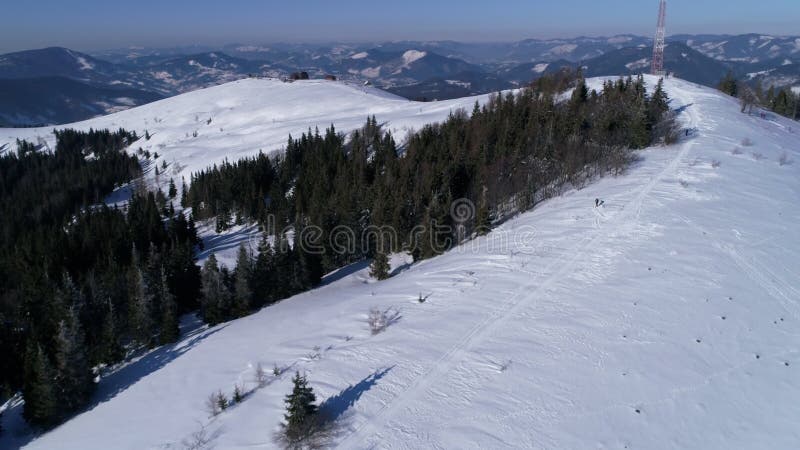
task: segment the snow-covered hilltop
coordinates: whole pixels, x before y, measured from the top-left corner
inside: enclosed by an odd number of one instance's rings
[[[196,328],[177,344],[161,348],[101,381],[93,408],[33,441],[15,434],[21,408],[7,412],[0,447],[26,444],[31,448],[96,449],[180,448],[201,438],[217,449],[272,448],[294,371],[306,372],[311,386],[342,426],[331,445],[346,449],[379,448],[796,448],[800,439],[800,272],[800,125],[779,117],[740,114],[738,102],[713,90],[672,78],[665,85],[683,124],[692,133],[674,147],[646,149],[625,176],[609,178],[551,200],[443,256],[409,266],[395,257],[396,276],[384,282],[372,283],[363,264],[329,275],[328,284],[239,320],[208,329]],[[335,84],[316,82],[295,85],[249,80],[182,96],[79,125],[147,129],[154,137],[144,144],[185,166],[185,174],[212,163],[279,147],[288,134],[332,123],[342,130],[359,126],[370,113],[394,127],[413,126],[445,116],[451,107],[469,106],[476,100],[420,105]],[[211,420],[203,405],[210,393],[222,390],[229,395],[237,384],[251,392],[243,402]],[[366,320],[371,307],[394,311],[395,319],[381,334],[372,335]],[[287,370],[258,388],[253,369],[260,363],[269,371],[274,365]],[[41,134],[43,130],[1,130],[2,139]],[[316,95],[299,102],[295,89]],[[225,89],[240,95],[215,95]]]
[[[285,83],[276,79],[247,79],[188,93],[114,114],[77,123],[53,127],[18,129],[0,128],[0,149],[16,150],[16,138],[25,138],[32,142],[54,145],[53,128],[98,129],[117,129],[121,127],[145,137],[145,130],[152,138],[148,140],[142,139],[133,146],[158,154],[170,165],[167,175],[179,179],[227,159],[233,161],[262,151],[266,153],[282,149],[290,134],[296,136],[316,127],[323,131],[333,123],[340,132],[349,132],[364,125],[368,116],[374,115],[401,141],[411,129],[418,129],[428,123],[444,120],[450,112],[460,108],[471,110],[476,100],[485,101],[489,95],[448,101],[425,103],[412,102],[375,88],[339,82],[316,80]]]

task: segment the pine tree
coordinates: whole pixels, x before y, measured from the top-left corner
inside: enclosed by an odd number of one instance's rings
[[[223,275],[218,265],[216,257],[212,254],[204,264],[201,274],[201,313],[204,321],[212,326],[225,320],[228,313],[229,293],[225,285]]]
[[[235,296],[233,302],[231,314],[234,317],[243,317],[248,314],[251,306],[253,296],[251,287],[253,270],[253,265],[251,257],[243,243],[239,248],[235,273],[235,283],[234,281]]]
[[[175,184],[174,179],[171,178],[169,182],[168,195],[170,199],[174,199],[177,195],[177,189]]]
[[[275,274],[274,265],[274,255],[266,235],[263,235],[259,246],[253,272],[253,302],[255,307],[260,307],[269,303],[274,299],[273,295],[274,293],[272,280]]]
[[[151,289],[143,271],[139,266],[139,260],[134,249],[134,259],[129,270],[129,281],[131,290],[130,294],[129,309],[129,326],[133,338],[141,344],[149,348],[153,345],[153,332],[152,313],[153,301]]]
[[[730,70],[723,79],[718,85],[718,89],[724,93],[733,97],[738,97],[738,83],[736,79]]]
[[[297,442],[308,436],[314,423],[318,409],[315,403],[316,397],[311,387],[309,387],[305,376],[301,376],[298,371],[293,379],[293,389],[292,393],[286,396],[284,402],[286,405],[286,409],[284,429],[287,439],[291,442]]]
[[[188,208],[189,206],[189,189],[185,181],[185,179],[182,184],[181,201],[180,203],[183,208]]]
[[[170,290],[167,275],[163,265],[160,271],[159,295],[161,313],[159,342],[163,344],[175,342],[179,339],[179,327],[177,313],[177,304],[174,296]]]
[[[99,343],[105,348],[101,353],[101,358],[100,362],[109,363],[114,363],[120,361],[123,356],[123,350],[119,342],[119,337],[117,329],[113,303],[109,300],[106,303],[106,308],[103,314]]]
[[[226,209],[223,209],[218,211],[216,218],[215,232],[219,234],[229,229],[231,225],[231,220],[230,211]]]
[[[57,405],[54,382],[54,374],[49,362],[40,345],[31,339],[26,352],[25,361],[23,396],[25,400],[23,415],[29,423],[39,426],[48,426],[54,424],[58,418]]]
[[[56,347],[54,361],[58,391],[57,397],[60,407],[67,412],[72,412],[83,406],[88,400],[94,388],[93,376],[86,352],[86,347],[83,332],[79,322],[76,307],[72,306],[65,320],[61,321],[56,339]]]
[[[218,391],[216,395],[216,404],[220,411],[224,411],[228,408],[229,404],[227,397],[221,392],[223,391]]]
[[[663,79],[660,79],[649,101],[649,111],[651,120],[655,121],[656,120],[669,110],[668,97],[664,89]]]
[[[487,196],[487,188],[483,185],[481,188],[481,192],[477,207],[475,221],[475,230],[478,235],[486,235],[491,229],[491,218]]]
[[[371,268],[370,275],[374,278],[378,280],[383,280],[388,279],[390,275],[389,273],[390,267],[388,258],[386,253],[382,249],[376,251],[371,264],[370,267]]]

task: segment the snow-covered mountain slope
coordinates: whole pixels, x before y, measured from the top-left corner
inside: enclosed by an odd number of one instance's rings
[[[800,207],[800,126],[783,118],[742,115],[737,102],[715,91],[673,78],[665,83],[684,124],[694,132],[676,147],[646,149],[629,173],[571,191],[509,221],[490,234],[435,259],[400,268],[392,279],[378,283],[369,281],[365,266],[356,266],[331,275],[324,286],[228,324],[192,331],[179,344],[158,350],[101,381],[95,406],[53,431],[35,439],[14,438],[20,407],[6,413],[6,434],[0,446],[27,443],[30,448],[93,449],[180,448],[204,428],[207,441],[217,449],[274,448],[272,437],[283,417],[283,399],[295,370],[304,371],[326,409],[343,426],[331,445],[341,448],[617,448],[790,449],[800,441],[800,273]],[[207,395],[220,389],[229,395],[237,383],[252,391],[243,402],[211,420],[203,408]],[[365,319],[372,306],[398,312],[396,319],[382,334],[372,336]],[[252,368],[257,365],[286,367],[288,372],[257,389]],[[596,197],[606,203],[595,209]]]
[[[332,124],[341,132],[348,132],[364,125],[368,116],[375,115],[380,123],[385,123],[398,140],[402,140],[410,129],[418,129],[429,123],[444,120],[450,112],[460,108],[471,110],[476,101],[486,102],[487,96],[428,103],[412,102],[381,90],[344,83],[318,80],[287,83],[274,79],[245,79],[206,89],[188,93],[114,114],[55,128],[97,129],[122,127],[144,136],[146,131],[152,136],[150,140],[142,139],[131,148],[141,148],[160,155],[171,166],[164,178],[185,176],[226,159],[233,161],[256,154],[262,150],[266,153],[282,149],[290,134],[297,136],[317,126],[321,132]],[[36,143],[54,145],[53,127],[16,129],[0,128],[0,148],[16,150],[16,138],[24,138]]]

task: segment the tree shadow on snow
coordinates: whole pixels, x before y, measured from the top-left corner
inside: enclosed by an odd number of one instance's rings
[[[237,249],[241,244],[245,244],[245,247],[252,251],[257,247],[258,239],[260,239],[259,228],[257,224],[253,224],[243,227],[242,229],[232,232],[228,232],[220,234],[214,234],[202,237],[203,245],[203,250],[197,253],[197,257],[198,261],[203,261],[213,254],[233,249]]]
[[[676,115],[680,115],[688,109],[694,105],[694,103],[690,103],[676,108],[674,111]]]
[[[326,286],[364,269],[368,267],[370,263],[368,260],[364,260],[353,263],[347,266],[343,267],[324,276],[318,287]]]
[[[351,385],[336,395],[325,400],[320,407],[320,412],[326,420],[332,422],[338,420],[344,416],[346,412],[356,404],[362,396],[376,385],[389,372],[395,367],[393,366],[380,370],[376,371],[360,381],[356,385]]]
[[[179,342],[158,347],[134,361],[103,377],[93,398],[86,410],[90,410],[99,404],[106,402],[125,390],[146,376],[160,369],[195,347],[208,337],[217,333],[229,325],[224,325],[213,329],[201,326],[191,328]]]
[[[97,406],[110,400],[133,385],[146,376],[162,368],[199,344],[208,337],[224,329],[227,324],[213,329],[206,328],[199,319],[184,322],[182,332],[183,338],[175,343],[162,346],[152,350],[108,373],[103,375],[91,400],[83,409],[65,419],[64,423],[79,415],[92,410]],[[5,433],[0,434],[0,448],[17,448],[25,446],[40,436],[42,431],[29,426],[21,417],[25,402],[19,401],[10,405],[3,415],[8,419]]]

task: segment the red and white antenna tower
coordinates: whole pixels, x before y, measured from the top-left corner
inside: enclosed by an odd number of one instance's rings
[[[660,0],[659,15],[657,30],[655,38],[651,72],[654,75],[661,76],[665,76],[664,63],[665,35],[666,19],[666,0]]]

